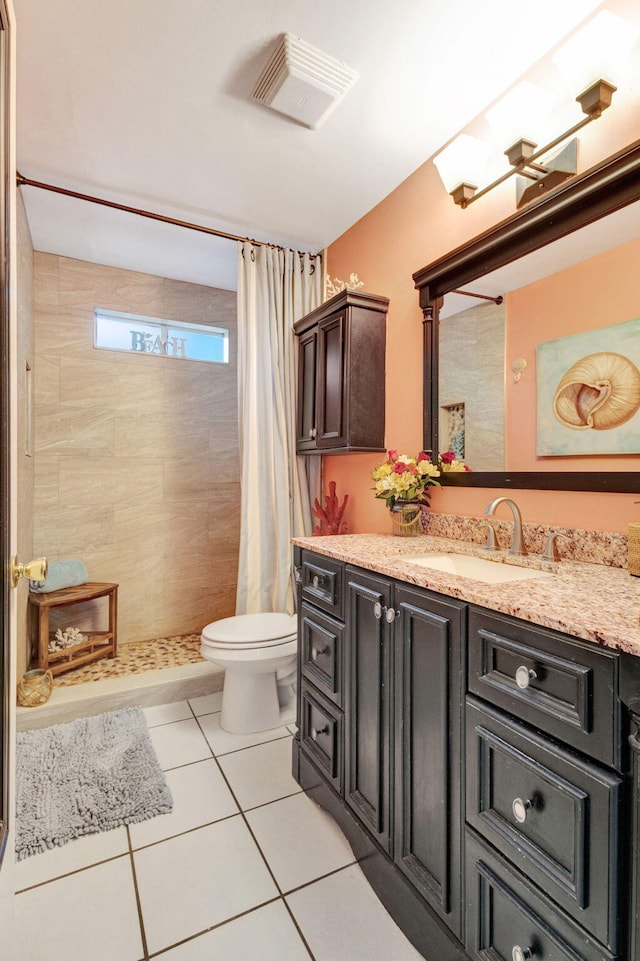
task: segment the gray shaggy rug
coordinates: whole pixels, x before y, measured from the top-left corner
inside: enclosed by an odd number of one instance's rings
[[[172,810],[173,800],[150,739],[144,714],[140,708],[131,707],[46,728],[17,733],[16,770],[17,789],[16,804],[16,855],[18,860],[53,847],[63,845],[75,838],[143,820]]]

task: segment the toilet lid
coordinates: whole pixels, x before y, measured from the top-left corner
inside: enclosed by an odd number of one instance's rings
[[[276,646],[289,640],[297,634],[297,616],[279,613],[260,613],[240,615],[219,620],[207,625],[202,632],[202,638],[226,647]]]
[[[226,642],[209,638],[203,632],[201,638],[201,645],[210,647],[215,650],[259,650],[270,649],[287,645],[297,640],[296,634],[290,635],[288,637],[273,639],[269,641],[231,642]]]

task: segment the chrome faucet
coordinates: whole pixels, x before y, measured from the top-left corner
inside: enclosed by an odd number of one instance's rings
[[[516,503],[509,498],[501,496],[492,500],[485,509],[484,513],[489,516],[493,516],[497,507],[503,502],[510,507],[513,517],[514,527],[511,545],[508,554],[515,556],[523,556],[527,553],[524,546],[522,530],[522,520],[521,513]]]

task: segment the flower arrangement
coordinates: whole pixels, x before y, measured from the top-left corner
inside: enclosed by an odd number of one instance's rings
[[[420,451],[415,459],[405,454],[399,455],[396,449],[392,449],[387,452],[387,459],[373,471],[371,476],[375,483],[375,496],[386,501],[387,507],[393,509],[397,502],[410,501],[425,504],[429,503],[428,487],[433,486],[441,486],[437,479],[442,472],[463,471],[471,470],[451,450],[439,455],[437,462],[432,461],[431,455]]]

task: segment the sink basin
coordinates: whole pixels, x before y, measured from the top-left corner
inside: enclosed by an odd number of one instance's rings
[[[475,556],[453,553],[428,553],[404,557],[402,561],[433,570],[450,573],[467,577],[489,584],[493,584],[539,578],[552,577],[553,573],[486,560]]]

